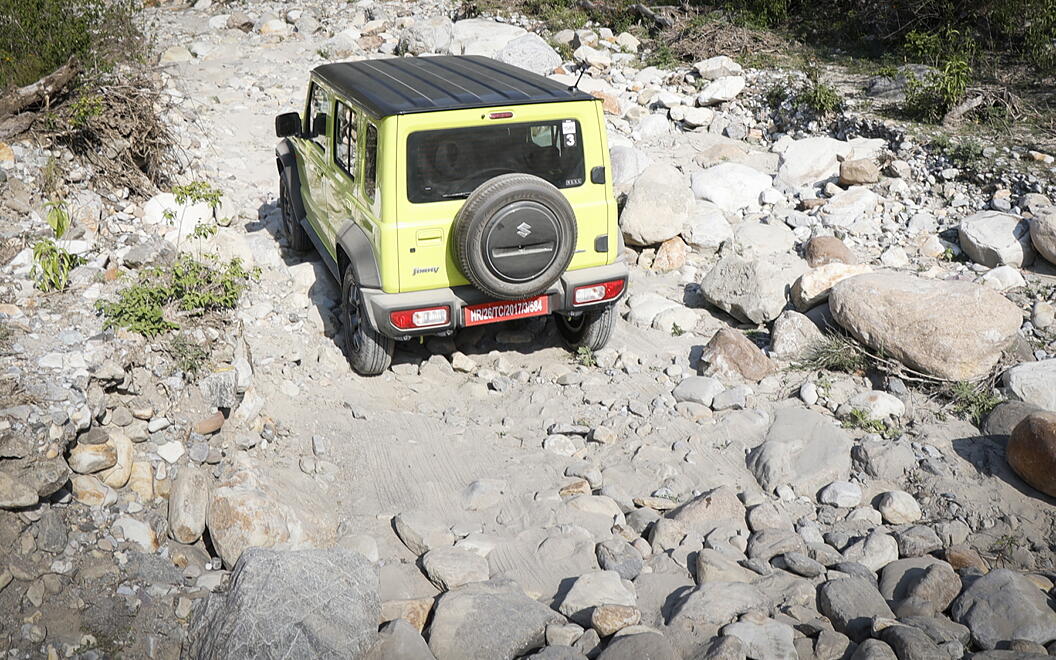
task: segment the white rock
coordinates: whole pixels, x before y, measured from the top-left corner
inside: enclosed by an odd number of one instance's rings
[[[650,166],[639,177],[628,196],[627,201],[619,219],[627,243],[631,245],[652,245],[661,243],[679,234],[694,204],[693,195],[683,176],[674,166],[665,163]]]
[[[982,284],[998,291],[1005,291],[1026,286],[1026,282],[1018,269],[1012,266],[1004,265],[992,269],[982,275],[980,279]]]
[[[450,50],[455,54],[478,55],[493,57],[509,43],[515,39],[525,34],[526,30],[517,26],[486,19],[468,19],[455,22],[453,26],[453,37]]]
[[[1049,411],[1056,412],[1056,357],[1044,360],[1023,363],[1013,367],[1003,374],[1003,382],[1014,397],[1022,401],[1036,405]]]
[[[733,100],[744,90],[746,83],[745,78],[740,76],[724,76],[714,80],[705,87],[697,97],[697,104],[701,106],[710,106]]]
[[[823,488],[819,495],[819,502],[832,506],[843,508],[854,508],[861,502],[862,496],[862,490],[857,484],[845,481],[836,481]]]
[[[850,398],[845,404],[840,406],[840,415],[844,416],[852,410],[858,410],[867,414],[869,418],[879,420],[902,417],[905,413],[905,404],[898,398],[886,392],[873,390],[860,393]]]
[[[594,608],[601,605],[621,605],[633,607],[637,604],[635,594],[626,587],[619,574],[614,571],[594,571],[580,576],[574,582],[558,608],[561,613],[580,625],[589,626],[590,617]]]
[[[692,376],[682,380],[672,393],[676,401],[682,402],[687,401],[710,407],[715,396],[725,390],[725,386],[721,382],[714,378],[706,376]]]
[[[145,523],[128,516],[122,516],[113,523],[113,529],[119,531],[125,540],[138,545],[143,552],[150,553],[156,552],[159,546],[157,538],[155,533],[151,527]]]
[[[691,247],[704,252],[716,252],[722,244],[733,237],[733,229],[722,210],[710,202],[697,202],[691,210],[683,226],[682,237]]]
[[[553,434],[544,439],[543,444],[543,449],[552,453],[564,456],[572,456],[577,450],[575,445],[570,438],[564,435],[557,434]]]
[[[858,186],[838,193],[827,202],[822,209],[823,221],[826,226],[848,227],[861,218],[872,213],[876,208],[879,202],[879,196],[868,188]]]
[[[692,66],[700,76],[708,80],[714,80],[718,78],[730,76],[739,76],[743,71],[742,66],[728,56],[723,55],[719,55],[697,63]]]
[[[919,505],[913,496],[903,491],[888,491],[881,496],[877,506],[885,522],[895,525],[905,524],[915,522],[923,516]]]
[[[723,210],[732,213],[744,210],[756,211],[760,208],[759,200],[762,193],[772,187],[773,178],[749,166],[736,163],[722,163],[695,173],[691,176],[693,193],[697,198],[710,201]]]
[[[162,459],[171,464],[175,464],[183,455],[185,451],[184,446],[179,440],[173,440],[158,447],[157,452]]]
[[[994,211],[983,211],[964,219],[959,226],[959,234],[961,249],[975,262],[992,268],[1002,265],[1021,267],[1033,262],[1035,253],[1030,237],[1030,228],[1027,221],[1019,217]]]

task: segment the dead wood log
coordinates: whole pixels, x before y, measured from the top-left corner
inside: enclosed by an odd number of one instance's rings
[[[986,98],[982,95],[977,95],[963,101],[947,112],[942,121],[942,125],[947,128],[952,128],[958,126],[963,120],[965,115],[982,104]]]
[[[49,100],[63,90],[74,78],[81,68],[75,56],[71,56],[66,63],[34,83],[15,90],[0,100],[0,118],[19,113],[25,109]]]

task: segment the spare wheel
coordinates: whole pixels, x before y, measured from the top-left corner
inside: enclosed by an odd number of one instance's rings
[[[455,218],[453,229],[453,243],[457,260],[463,273],[477,288],[498,299],[517,300],[533,297],[546,291],[563,273],[572,259],[577,241],[577,229],[574,212],[564,195],[554,186],[541,178],[526,174],[515,173],[497,176],[483,183],[471,193]]]

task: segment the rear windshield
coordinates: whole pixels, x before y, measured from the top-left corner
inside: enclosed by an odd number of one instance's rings
[[[415,132],[408,137],[408,198],[414,204],[466,197],[478,186],[489,179],[507,173],[526,173],[540,177],[559,188],[568,188],[582,185],[584,181],[584,162],[579,122],[571,119],[472,127]]]

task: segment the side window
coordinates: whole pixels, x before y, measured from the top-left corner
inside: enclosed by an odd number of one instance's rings
[[[338,165],[350,176],[355,179],[355,166],[357,130],[357,115],[349,106],[338,100],[337,106],[334,142],[334,158]]]
[[[366,121],[364,153],[364,166],[363,189],[365,197],[372,203],[375,199],[377,164],[378,131],[376,126],[372,123]]]
[[[310,139],[321,148],[325,148],[326,141],[325,128],[327,114],[330,110],[330,94],[324,89],[318,85],[313,83],[310,93],[308,115],[306,119],[308,123],[304,134],[314,136]],[[318,135],[314,134],[314,129],[320,126],[324,127]]]

